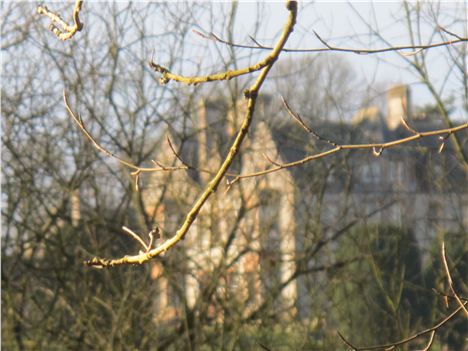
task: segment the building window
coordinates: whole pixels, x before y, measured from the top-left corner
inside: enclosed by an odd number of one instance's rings
[[[391,162],[390,164],[389,171],[389,175],[391,184],[396,185],[402,185],[403,181],[403,164],[400,160],[395,162]]]
[[[380,176],[381,178],[381,173],[380,164],[376,162],[372,162],[367,164],[362,165],[361,170],[361,179],[363,183],[367,185],[372,184],[379,184]]]

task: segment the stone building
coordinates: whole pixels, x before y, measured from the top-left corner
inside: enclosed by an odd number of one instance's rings
[[[196,303],[200,284],[206,273],[222,263],[232,262],[225,277],[226,290],[237,289],[248,314],[249,306],[257,306],[265,297],[264,292],[284,283],[275,305],[285,307],[293,317],[306,313],[309,302],[307,281],[296,277],[301,270],[307,270],[310,263],[302,258],[354,222],[396,224],[412,229],[421,247],[425,247],[438,231],[466,230],[468,223],[468,198],[466,188],[467,175],[454,156],[450,141],[446,142],[444,153],[438,153],[440,139],[428,138],[400,147],[384,150],[378,158],[370,151],[344,152],[296,167],[245,180],[229,186],[236,174],[248,174],[300,159],[308,155],[330,149],[330,145],[308,134],[291,120],[285,120],[286,111],[278,111],[267,96],[260,101],[254,125],[224,183],[206,204],[184,241],[171,256],[175,263],[170,271],[179,273],[175,284],[170,284],[160,263],[153,265],[153,278],[157,280],[160,291],[157,309],[162,318],[169,319],[177,313],[180,304],[173,289],[183,293],[189,306]],[[210,100],[200,103],[197,130],[182,139],[173,131],[167,132],[180,148],[179,155],[191,168],[185,171],[154,173],[148,181],[144,194],[148,213],[154,217],[164,233],[171,235],[183,219],[180,214],[187,211],[212,175],[209,170],[216,170],[230,145],[242,114],[242,104],[231,109],[221,100]],[[357,112],[350,123],[318,121],[311,128],[325,139],[342,144],[392,141],[412,134],[402,123],[401,116],[405,115],[414,130],[423,131],[444,128],[438,119],[417,118],[411,112],[409,87],[397,86],[389,90],[386,114],[373,106]],[[162,143],[158,159],[163,165],[180,164],[167,143]],[[283,122],[271,116],[282,114]],[[466,135],[459,135],[466,142]]]

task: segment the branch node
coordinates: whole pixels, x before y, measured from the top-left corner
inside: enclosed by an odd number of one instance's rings
[[[122,229],[128,234],[142,246],[145,252],[149,251],[148,245],[141,239],[141,237],[130,229],[125,226],[122,226]]]
[[[141,171],[141,169],[137,169],[136,171],[132,172],[131,173],[131,177],[132,175],[135,179],[134,178],[135,189],[138,193],[139,189],[139,182]]]
[[[420,133],[416,131],[416,130],[411,127],[406,119],[403,115],[400,116],[401,120],[401,121],[405,128],[410,132],[416,135],[420,135]]]
[[[272,160],[267,154],[263,153],[262,152],[262,156],[270,163],[278,167],[282,167],[282,165]]]
[[[245,90],[244,91],[244,97],[247,99],[252,99],[257,97],[258,96],[258,92],[254,90],[247,89]]]

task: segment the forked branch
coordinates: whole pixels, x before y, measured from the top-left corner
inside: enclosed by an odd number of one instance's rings
[[[38,14],[44,15],[48,17],[51,21],[49,28],[60,40],[65,41],[73,37],[77,32],[82,30],[83,25],[79,18],[79,14],[81,10],[82,0],[76,0],[73,12],[73,25],[69,25],[62,19],[60,15],[56,13],[51,11],[45,6],[39,6],[37,9]]]
[[[263,68],[259,76],[251,87],[245,91],[245,96],[247,100],[247,110],[244,116],[241,126],[233,143],[230,148],[228,153],[217,172],[186,216],[184,221],[178,231],[170,238],[150,251],[131,256],[127,256],[117,259],[94,258],[85,262],[88,266],[105,267],[127,264],[142,264],[165,252],[183,239],[198,215],[203,206],[208,199],[217,189],[221,181],[225,175],[238,152],[243,141],[249,130],[254,113],[257,97],[261,87],[265,80],[271,68],[278,58],[293,29],[296,22],[297,10],[297,3],[294,1],[287,1],[287,8],[289,11],[289,16],[281,36],[274,49],[265,60],[267,63]]]
[[[155,71],[161,74],[160,83],[165,84],[172,80],[189,85],[194,85],[207,82],[216,81],[229,80],[233,78],[255,72],[271,66],[276,60],[278,56],[272,55],[278,48],[278,43],[274,48],[272,47],[273,52],[260,61],[253,65],[236,70],[231,70],[205,76],[194,76],[188,77],[172,73],[166,68],[158,64],[152,59],[149,64]],[[288,2],[288,8],[290,8],[292,2]],[[282,47],[280,51],[285,51]]]
[[[166,166],[156,161],[152,162],[158,167],[140,167],[131,162],[125,160],[111,152],[100,144],[89,132],[80,115],[77,114],[71,109],[66,92],[64,90],[63,97],[65,106],[70,116],[85,136],[97,150],[105,155],[118,161],[120,164],[133,170],[131,174],[135,180],[135,187],[138,191],[138,183],[140,174],[146,172],[174,171],[179,170],[189,170],[191,167],[185,163],[175,151],[168,136],[167,141],[176,158],[182,163],[182,166]]]
[[[314,31],[316,38],[326,47],[322,48],[284,48],[283,52],[302,53],[327,52],[346,52],[360,55],[384,53],[387,52],[397,52],[404,56],[410,56],[425,50],[468,42],[468,37],[463,37],[453,33],[449,33],[458,39],[423,45],[413,45],[391,46],[376,49],[358,48],[350,48],[335,46],[333,46],[323,39],[318,33]],[[207,34],[202,33],[196,30],[193,30],[194,33],[206,39],[214,41],[231,47],[258,50],[272,50],[273,47],[263,45],[251,36],[250,38],[254,43],[254,45],[241,44],[226,40],[211,32]],[[405,52],[409,50],[413,50],[410,52]]]

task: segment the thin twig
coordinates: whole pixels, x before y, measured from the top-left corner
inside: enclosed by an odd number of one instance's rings
[[[316,132],[306,125],[298,113],[294,112],[289,105],[285,99],[281,96],[282,101],[290,116],[304,129],[310,134],[311,134],[317,139],[330,145],[335,147],[339,146],[338,144],[321,136]]]
[[[192,32],[196,34],[205,39],[213,39],[211,40],[215,39],[211,36],[209,36],[195,29],[192,29]],[[153,60],[154,59],[150,60],[153,61]]]
[[[152,249],[154,239],[156,238],[156,239],[160,237],[159,228],[160,227],[156,227],[156,228],[151,230],[148,234],[150,240],[149,241],[146,252],[147,252]]]
[[[255,38],[249,35],[249,39],[251,40],[260,48],[265,47],[259,43]]]
[[[464,311],[467,317],[468,317],[468,311],[465,306],[466,302],[465,305],[461,300],[454,288],[453,286],[453,282],[446,258],[445,247],[445,242],[442,242],[442,246],[441,250],[442,256],[442,260],[447,276],[448,284],[449,282],[449,287],[458,303],[462,308]]]
[[[449,321],[468,304],[466,301],[463,306],[460,306],[455,310],[444,318],[439,322],[433,326],[429,328],[419,332],[411,336],[395,342],[381,345],[365,347],[358,347],[349,342],[340,332],[337,332],[339,336],[344,343],[351,348],[356,351],[386,350],[394,349],[396,347],[405,344],[422,336],[429,333],[435,332]]]
[[[256,343],[265,351],[272,351],[270,348],[263,344],[259,342]]]
[[[308,133],[312,133],[312,130],[305,124],[300,116],[300,115],[293,111],[292,110],[287,102],[283,96],[281,96],[282,101],[287,111],[292,118]]]
[[[412,133],[416,135],[417,135],[420,133],[418,132],[410,126],[408,122],[404,116],[402,114],[401,119],[401,121],[405,128]]]
[[[143,247],[145,251],[148,251],[148,245],[141,239],[139,235],[138,235],[126,226],[122,226],[122,229],[134,239]]]
[[[264,153],[262,153],[263,157],[270,163],[276,166],[280,166],[280,164],[272,160],[269,156]]]
[[[414,45],[392,46],[376,49],[354,48],[345,48],[332,46],[322,38],[314,31],[314,33],[317,37],[326,47],[324,48],[299,48],[295,49],[291,48],[284,48],[282,52],[294,52],[298,53],[315,52],[323,52],[336,51],[347,52],[361,55],[364,54],[375,54],[394,51],[400,52],[406,50],[413,50],[413,52],[404,55],[410,56],[415,54],[415,50],[424,50],[466,42],[468,41],[468,37],[463,37],[453,33],[443,30],[459,39],[455,40],[447,41],[424,45]],[[223,39],[211,33],[209,38],[227,46],[246,49],[261,50],[272,50],[273,47],[263,45],[249,35],[249,37],[255,44],[256,46],[236,43]]]
[[[166,138],[168,143],[171,150],[175,156],[183,165],[187,167],[187,169],[191,169],[194,168],[189,165],[183,160],[178,152],[176,152],[175,148],[174,148],[172,143],[171,140],[167,134],[167,136]]]
[[[459,40],[466,40],[466,39],[457,34],[450,31],[444,27],[439,25],[438,28],[442,31],[452,36],[457,38]]]
[[[428,343],[425,348],[420,351],[428,351],[431,347],[433,343],[436,332],[436,330],[433,330],[430,335],[430,337]]]
[[[183,166],[173,166],[171,167],[162,165],[157,163],[158,167],[141,167],[134,164],[130,162],[125,160],[114,154],[102,146],[90,133],[87,129],[81,117],[81,116],[75,114],[71,108],[69,104],[68,97],[64,90],[63,95],[65,106],[68,112],[74,121],[86,137],[93,145],[99,152],[101,152],[107,156],[116,160],[121,164],[135,171],[131,174],[137,178],[141,172],[151,172],[166,171],[187,170],[188,166],[184,164]]]

